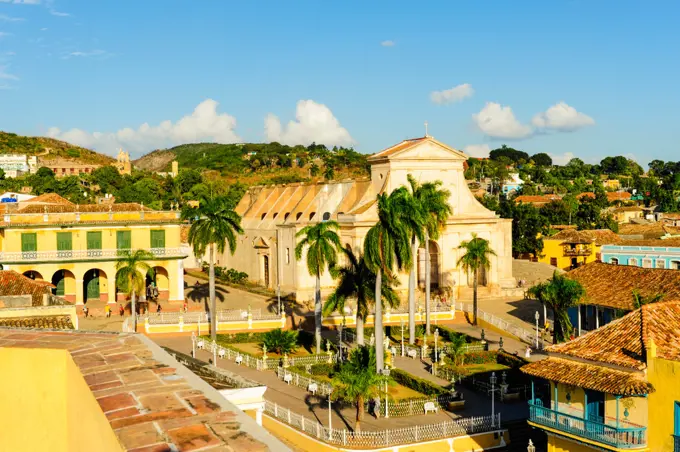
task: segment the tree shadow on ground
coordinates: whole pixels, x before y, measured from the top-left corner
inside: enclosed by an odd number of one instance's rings
[[[313,414],[315,418],[320,424],[325,425],[323,420],[317,415],[317,409],[327,409],[328,405],[328,398],[316,395],[307,395],[305,398],[305,403],[308,407],[308,411]],[[353,431],[352,427],[342,412],[342,408],[347,407],[342,401],[332,401],[332,410],[342,421],[344,423],[347,430]]]
[[[192,302],[199,303],[203,302],[207,310],[209,303],[209,283],[201,283],[203,284],[193,285],[187,294],[187,296]],[[216,299],[220,302],[224,302],[226,294],[230,294],[227,290],[220,286],[215,285],[215,289]]]
[[[286,314],[290,319],[292,329],[305,329],[310,327],[305,316],[308,312],[307,308],[296,301],[293,294],[281,295],[281,304]],[[269,313],[277,313],[279,308],[278,305],[278,297],[274,296],[269,298],[266,300],[267,306],[266,308]],[[313,329],[314,325],[312,320],[311,328]]]

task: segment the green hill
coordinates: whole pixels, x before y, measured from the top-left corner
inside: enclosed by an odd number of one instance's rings
[[[0,154],[18,154],[35,155],[39,156],[41,160],[50,160],[58,158],[73,160],[82,163],[106,165],[112,163],[115,159],[109,156],[55,139],[43,137],[31,137],[21,136],[11,133],[0,131]]]
[[[170,171],[172,160],[177,160],[181,169],[196,169],[210,177],[217,178],[230,182],[239,182],[246,185],[253,185],[315,181],[325,179],[339,179],[363,177],[368,176],[367,156],[351,149],[341,148],[329,149],[322,145],[299,146],[288,146],[273,142],[265,144],[254,143],[236,144],[199,143],[178,146],[170,149],[154,151],[132,162],[137,168],[149,171]]]

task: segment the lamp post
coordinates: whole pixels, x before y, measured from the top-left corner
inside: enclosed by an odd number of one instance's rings
[[[333,435],[332,434],[332,422],[331,413],[332,415],[331,406],[331,397],[332,391],[330,391],[328,397],[328,418],[329,432],[329,436]]]
[[[536,449],[531,439],[529,439],[529,443],[527,448],[527,452],[536,452]]]
[[[536,333],[535,346],[538,351],[539,343],[539,322],[540,316],[539,311],[536,311],[535,313],[536,329]]]
[[[491,411],[492,421],[492,427],[495,427],[495,385],[497,381],[497,376],[496,378],[495,372],[493,372],[490,378],[492,397],[492,407]]]
[[[338,328],[338,358],[341,363],[343,359],[342,348],[342,338],[343,324],[340,324]],[[343,322],[344,324],[344,320],[343,318]]]
[[[404,357],[404,320],[402,316],[401,321],[401,356]]]

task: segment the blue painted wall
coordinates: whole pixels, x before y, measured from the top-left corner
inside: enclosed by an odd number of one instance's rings
[[[618,263],[618,265],[632,265],[640,267],[645,266],[655,268],[680,269],[680,247],[653,247],[605,245],[601,247],[601,260],[605,263]]]

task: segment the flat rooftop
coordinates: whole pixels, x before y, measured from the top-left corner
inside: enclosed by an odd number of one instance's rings
[[[50,349],[68,352],[124,451],[149,452],[202,450],[209,451],[242,451],[289,450],[285,446],[220,395],[218,391],[187,369],[149,339],[139,334],[0,328],[0,351],[17,352],[21,349]],[[30,417],[20,421],[32,424]],[[30,428],[41,429],[37,424]],[[34,360],[25,366],[36,364]],[[79,379],[77,372],[72,378]]]

